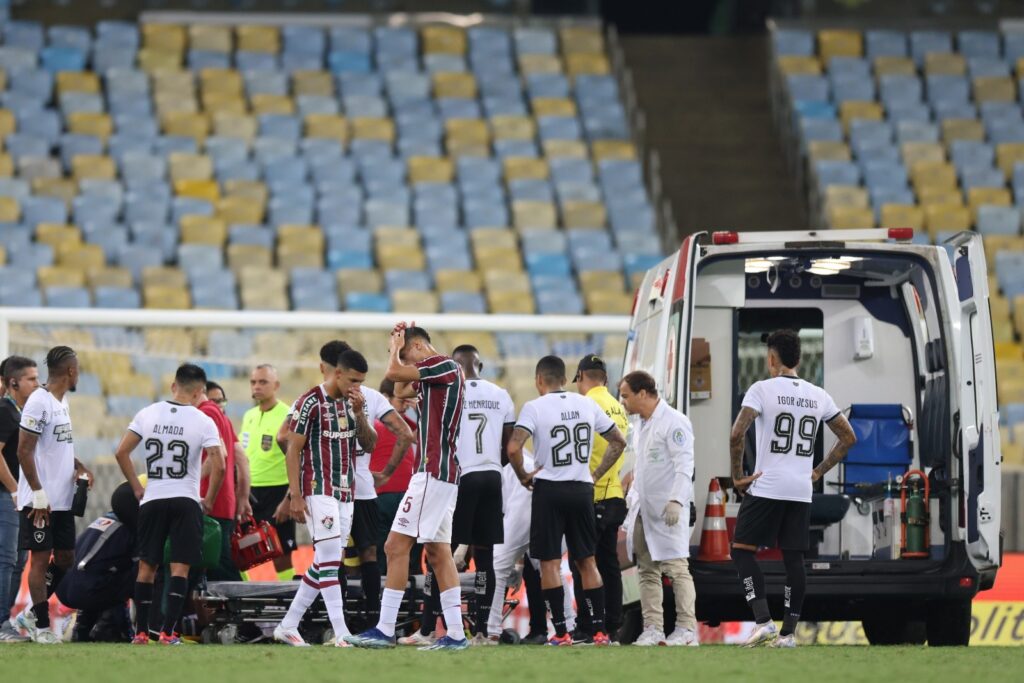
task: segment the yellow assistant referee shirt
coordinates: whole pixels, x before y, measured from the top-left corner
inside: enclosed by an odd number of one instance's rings
[[[243,417],[240,433],[241,442],[248,458],[250,465],[252,487],[265,487],[287,485],[288,480],[284,454],[277,442],[276,436],[289,411],[289,406],[279,400],[276,405],[268,411],[263,411],[258,404],[246,412]]]
[[[628,434],[629,423],[626,413],[622,405],[613,397],[605,386],[599,386],[590,390],[586,396],[596,402],[622,433],[625,438]],[[595,483],[595,501],[617,498],[624,498],[620,475],[624,459],[620,456],[618,460],[601,479]],[[608,445],[607,440],[597,434],[594,441],[590,463],[591,472],[596,471],[604,456]]]

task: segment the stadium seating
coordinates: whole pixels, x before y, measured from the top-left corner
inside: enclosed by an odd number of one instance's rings
[[[940,243],[960,230],[975,230],[983,235],[988,260],[1004,450],[1007,462],[1024,466],[1024,235],[1021,230],[1024,196],[1024,34],[969,30],[960,31],[820,30],[785,28],[773,32],[773,95],[783,136],[791,141],[798,174],[806,187],[811,223],[835,228],[914,227],[918,241]]]

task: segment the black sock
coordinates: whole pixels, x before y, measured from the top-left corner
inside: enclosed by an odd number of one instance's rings
[[[168,586],[168,591],[166,601],[166,611],[163,624],[162,633],[168,635],[172,635],[175,631],[175,626],[181,615],[188,590],[188,581],[187,577],[181,577],[173,576],[169,579]]]
[[[134,598],[136,609],[136,619],[135,630],[137,634],[144,633],[148,633],[150,629],[149,619],[150,609],[152,603],[154,591],[154,587],[152,583],[135,582],[135,589]]]
[[[591,634],[594,635],[605,630],[605,599],[603,586],[587,590],[584,592],[591,625]]]
[[[783,556],[787,578],[785,587],[783,624],[780,635],[785,636],[794,633],[800,614],[806,591],[806,574],[803,561],[803,552],[799,551],[783,550]]]
[[[766,598],[764,577],[752,551],[733,547],[732,552],[732,557],[742,583],[745,598],[753,611],[756,623],[762,624],[771,620],[770,613],[768,609]]]
[[[440,611],[440,602],[434,575],[431,568],[426,575],[424,587],[424,597],[420,633],[424,636],[428,636],[435,630],[437,618],[437,615]]]
[[[564,609],[564,590],[561,585],[555,588],[543,589],[544,598],[554,626],[557,636],[563,636],[567,632],[566,627]]]
[[[526,557],[523,568],[523,583],[525,588],[530,616],[530,630],[529,635],[547,635],[547,616],[544,604],[544,597],[541,589],[539,573],[534,567],[530,559]]]
[[[473,552],[476,566],[475,591],[477,601],[475,633],[488,636],[487,624],[489,619],[495,591],[495,574],[493,566],[493,546],[475,546]]]
[[[47,568],[46,577],[47,598],[53,595],[65,575],[67,570],[58,566],[51,561]]]
[[[381,581],[381,573],[379,564],[375,561],[370,562],[364,562],[360,565],[361,581],[364,597],[364,602],[367,613],[376,613],[379,609],[380,603]]]
[[[40,629],[50,628],[49,604],[47,600],[42,601],[31,606],[36,618],[36,627]]]

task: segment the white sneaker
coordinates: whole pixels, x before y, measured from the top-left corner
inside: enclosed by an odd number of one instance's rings
[[[752,648],[767,643],[776,639],[778,635],[778,631],[774,622],[769,621],[764,624],[756,625],[750,636],[742,646]]]
[[[692,629],[677,626],[670,636],[669,635],[664,643],[668,646],[685,646],[694,647],[699,646],[699,641],[696,633]]]
[[[273,634],[274,640],[295,647],[309,647],[309,643],[306,643],[297,629],[287,629],[278,624],[275,628]]]
[[[34,640],[37,633],[36,617],[31,607],[27,607],[14,618],[16,627],[26,632],[30,639]]]
[[[31,639],[27,636],[23,636],[16,625],[15,627],[13,619],[3,620],[3,622],[0,626],[0,642],[25,642]]]
[[[37,629],[34,637],[33,642],[40,644],[59,644],[64,642],[59,634],[48,628],[44,629]]]
[[[399,645],[408,646],[415,646],[420,647],[433,645],[438,640],[436,632],[426,636],[422,635],[418,629],[411,635],[399,638],[397,641]]]
[[[641,634],[633,644],[637,646],[659,646],[666,645],[666,638],[663,632],[653,627],[647,627]]]
[[[481,646],[494,646],[499,644],[497,638],[490,638],[478,633],[470,639],[470,645],[474,647]]]
[[[796,648],[797,644],[793,633],[788,635],[778,637],[767,646],[777,648]]]

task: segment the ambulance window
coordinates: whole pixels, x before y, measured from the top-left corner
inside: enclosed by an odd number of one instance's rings
[[[779,309],[745,308],[739,311],[739,332],[737,344],[736,395],[741,397],[752,384],[768,377],[766,346],[764,340],[769,333],[785,328],[797,329],[801,340],[801,362],[798,374],[809,382],[820,386],[824,385],[824,359],[823,314],[820,309]]]

